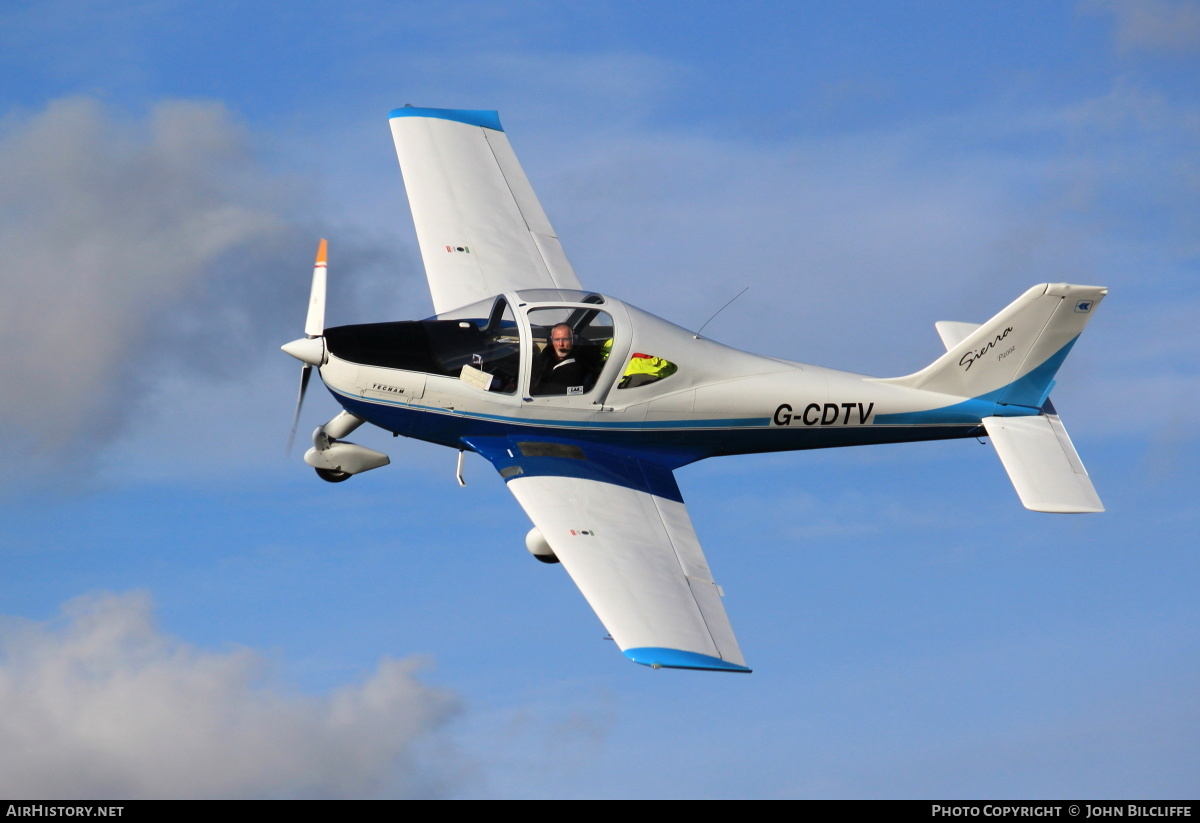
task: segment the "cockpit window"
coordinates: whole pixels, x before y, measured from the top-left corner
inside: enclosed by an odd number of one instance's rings
[[[613,325],[610,314],[598,309],[575,307],[533,309],[528,314],[535,351],[533,355],[529,393],[534,396],[561,395],[583,395],[589,393],[595,385],[605,365],[612,345]]]
[[[484,325],[478,325],[478,321],[462,320],[457,322],[461,329],[475,328],[477,332],[474,341],[466,338],[449,343],[442,351],[447,370],[457,365],[460,379],[480,389],[510,394],[516,391],[520,364],[520,337],[513,311],[505,299],[500,298],[495,303]]]
[[[618,385],[618,389],[633,388],[666,379],[677,372],[678,367],[671,361],[645,353],[635,352],[630,359]]]
[[[475,316],[461,316],[457,319],[433,318],[429,320],[344,326],[325,330],[325,339],[331,353],[349,362],[461,378],[481,389],[505,393],[516,392],[520,361],[520,338],[514,315],[504,298],[473,306]]]

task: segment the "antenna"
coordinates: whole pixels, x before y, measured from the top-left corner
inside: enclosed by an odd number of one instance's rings
[[[695,334],[694,338],[698,339],[703,330],[713,319],[744,294],[749,288],[749,286],[747,286],[733,298],[730,300],[709,318],[700,328]]]

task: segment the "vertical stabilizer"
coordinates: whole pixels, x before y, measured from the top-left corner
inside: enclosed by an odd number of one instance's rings
[[[987,398],[1000,404],[1039,408],[1044,404],[1059,366],[1107,292],[1106,288],[1065,284],[1043,284],[1030,289],[991,319],[959,339],[946,353],[924,369],[913,374],[883,381],[939,393],[971,398]],[[950,324],[945,329],[939,324],[939,332],[948,345],[966,330],[966,324]]]

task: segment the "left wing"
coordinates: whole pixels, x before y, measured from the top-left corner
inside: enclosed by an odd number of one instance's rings
[[[506,137],[495,111],[433,109],[409,107],[392,110],[389,118],[436,313],[441,313],[512,290],[536,288],[582,288],[544,212]]]
[[[506,437],[469,439],[469,444],[491,461],[625,655],[633,661],[655,667],[749,672],[722,604],[720,588],[714,583],[671,470],[635,455],[585,442]]]

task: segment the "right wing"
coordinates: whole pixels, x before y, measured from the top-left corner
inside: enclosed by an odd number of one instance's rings
[[[448,311],[507,291],[533,288],[578,289],[582,287],[507,139],[495,111],[454,110],[406,107],[391,111],[389,118],[436,313]]]
[[[492,463],[627,658],[652,667],[749,672],[721,601],[721,591],[713,580],[671,470],[631,454],[580,441],[530,439],[511,437],[469,438],[469,444]]]

